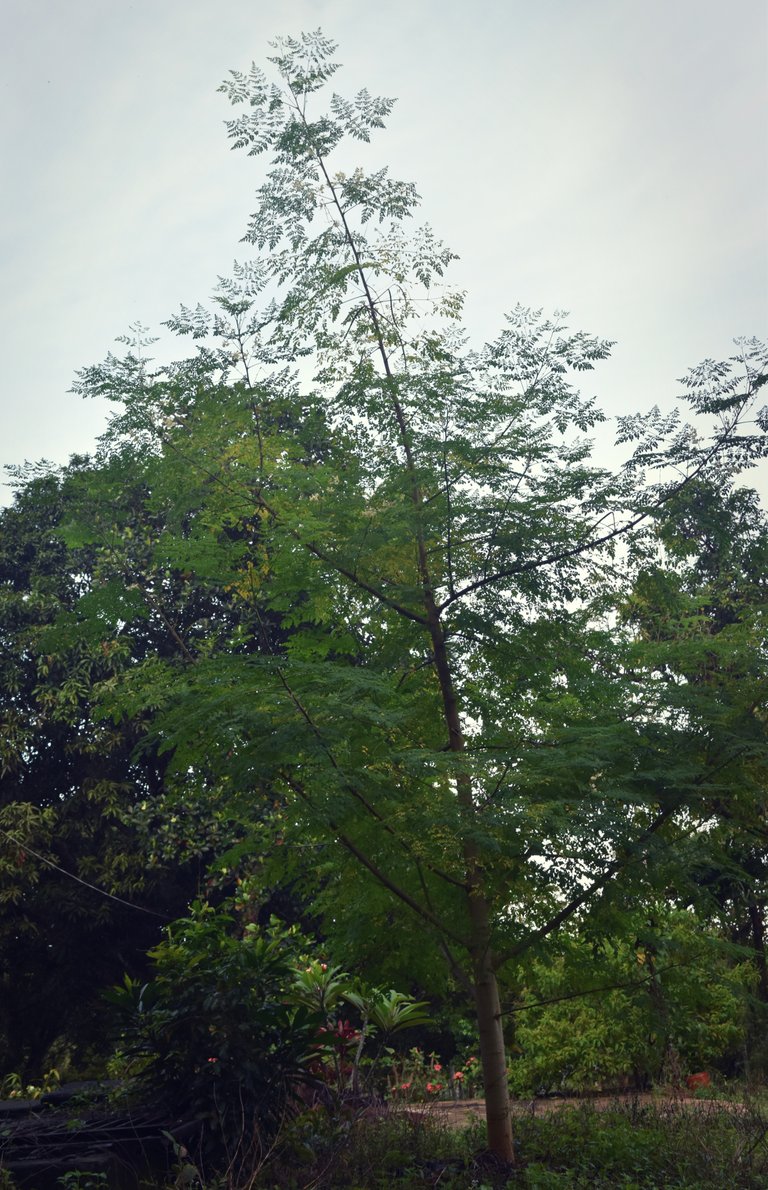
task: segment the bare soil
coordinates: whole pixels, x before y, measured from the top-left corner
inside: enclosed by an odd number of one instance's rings
[[[682,1094],[623,1093],[610,1096],[554,1097],[512,1100],[513,1115],[525,1114],[534,1116],[547,1114],[564,1108],[586,1106],[598,1111],[611,1109],[653,1106],[661,1112],[697,1111],[718,1111],[741,1112],[748,1109],[741,1103],[701,1098]],[[416,1110],[422,1110],[454,1127],[460,1128],[476,1121],[482,1122],[485,1117],[485,1102],[481,1099],[461,1099],[453,1101],[437,1101],[421,1105]],[[413,1105],[407,1110],[415,1111]]]

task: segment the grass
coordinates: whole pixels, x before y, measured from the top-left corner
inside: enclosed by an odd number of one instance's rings
[[[691,1106],[670,1102],[658,1104],[627,1104],[599,1112],[587,1105],[562,1109],[545,1117],[525,1117],[518,1122],[517,1143],[523,1169],[510,1184],[545,1190],[556,1187],[631,1190],[763,1190],[768,1186],[768,1116],[746,1102],[733,1111],[715,1103]]]

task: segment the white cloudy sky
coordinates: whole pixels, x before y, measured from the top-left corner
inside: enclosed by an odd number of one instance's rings
[[[239,245],[263,164],[229,151],[222,122],[231,111],[216,87],[228,71],[265,58],[270,38],[320,26],[340,43],[338,91],[370,90],[400,97],[388,130],[377,142],[382,162],[419,185],[425,217],[461,257],[452,280],[469,291],[468,322],[475,336],[493,336],[505,311],[517,303],[570,310],[572,326],[618,340],[613,359],[588,381],[610,413],[672,402],[678,376],[703,357],[729,355],[735,335],[763,335],[768,321],[768,7],[761,0],[408,0],[48,0],[4,0],[1,56],[0,296],[0,464],[87,450],[103,424],[104,411],[67,393],[76,368],[100,360],[133,321],[155,328],[182,303],[202,301],[246,246]]]

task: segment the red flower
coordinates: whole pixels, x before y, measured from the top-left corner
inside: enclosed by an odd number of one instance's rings
[[[458,1071],[453,1074],[453,1080],[461,1080],[465,1077],[462,1071]]]

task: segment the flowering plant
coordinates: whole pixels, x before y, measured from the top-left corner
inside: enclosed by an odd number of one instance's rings
[[[454,1081],[459,1087],[459,1093],[461,1097],[473,1098],[482,1093],[482,1073],[480,1061],[476,1055],[472,1054],[463,1059],[462,1065],[458,1065],[453,1077]]]
[[[436,1098],[450,1089],[450,1082],[440,1077],[444,1067],[435,1053],[426,1054],[418,1047],[412,1047],[406,1055],[395,1059],[390,1070],[389,1093],[394,1099],[418,1102]]]
[[[468,1056],[457,1069],[453,1064],[448,1071],[434,1052],[427,1054],[417,1047],[412,1047],[408,1054],[394,1061],[390,1072],[389,1093],[393,1099],[411,1102],[423,1102],[442,1097],[460,1098],[473,1097],[482,1089],[480,1062],[475,1055]]]
[[[291,1001],[319,1013],[325,1022],[318,1029],[310,1072],[341,1094],[348,1090],[358,1094],[361,1089],[361,1068],[366,1065],[369,1083],[373,1081],[382,1056],[387,1052],[386,1041],[390,1035],[405,1028],[428,1023],[429,1019],[425,1012],[426,1004],[394,990],[369,989],[354,981],[340,968],[318,960],[306,960],[294,969],[294,981],[289,993]],[[355,1011],[361,1020],[358,1028],[341,1014],[345,1008]]]

